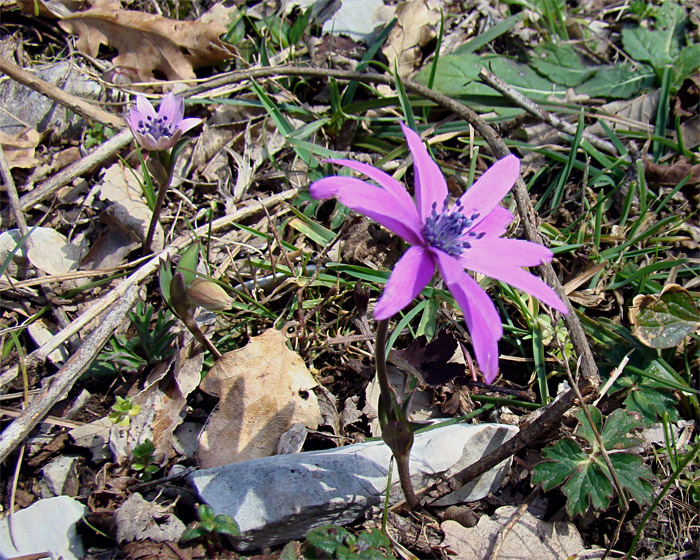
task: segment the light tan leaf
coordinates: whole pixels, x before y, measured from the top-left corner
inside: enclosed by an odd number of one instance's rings
[[[152,214],[151,210],[142,199],[142,188],[134,174],[116,162],[105,171],[99,193],[100,200],[112,203],[101,213],[100,220],[106,227],[83,260],[82,267],[93,269],[106,268],[121,265],[128,253],[140,246],[145,238]],[[157,223],[152,247],[155,251],[162,249],[164,242],[164,233],[161,225]]]
[[[398,21],[391,31],[386,44],[383,48],[383,52],[390,62],[389,68],[393,68],[395,60],[398,67],[398,72],[401,77],[407,77],[416,67],[420,61],[422,47],[436,37],[435,25],[440,21],[440,10],[429,0],[409,0],[397,5],[395,16]]]
[[[215,363],[201,385],[202,390],[221,398],[219,405],[210,417],[200,437],[199,444],[199,458],[201,467],[205,468],[267,456],[274,454],[280,437],[296,423],[302,423],[310,429],[316,429],[320,420],[320,412],[316,397],[311,390],[316,384],[299,355],[287,348],[283,333],[274,329],[269,329],[249,342],[244,348],[227,353]]]
[[[73,14],[60,20],[59,24],[67,32],[78,35],[77,48],[90,56],[97,56],[100,45],[106,45],[115,48],[119,54],[111,61],[115,66],[135,68],[140,81],[151,81],[155,79],[153,71],[158,70],[169,80],[186,80],[195,78],[194,69],[225,60],[233,55],[235,49],[218,38],[226,31],[225,22],[177,21],[159,15],[127,10],[115,10],[100,6]]]
[[[527,558],[542,560],[566,560],[570,558],[602,558],[604,550],[586,550],[581,537],[573,524],[566,522],[543,522],[526,511],[505,535],[500,552],[497,556],[499,560],[520,560]],[[445,534],[442,545],[455,552],[455,558],[465,558],[480,560],[489,558],[499,533],[517,509],[511,506],[505,506],[497,509],[493,517],[485,515],[481,517],[476,527],[467,528],[455,521],[448,520],[442,523],[441,527]]]
[[[18,134],[7,134],[0,131],[0,143],[9,167],[30,168],[38,165],[38,161],[35,156],[35,149],[38,145],[40,140],[40,134],[34,129],[28,128]]]

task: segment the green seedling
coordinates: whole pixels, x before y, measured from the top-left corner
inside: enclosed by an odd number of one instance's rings
[[[115,424],[122,427],[128,427],[130,424],[131,417],[135,416],[141,411],[141,407],[137,404],[133,404],[129,398],[125,398],[120,396],[116,396],[116,402],[111,408],[112,412],[108,416],[111,421]]]
[[[152,324],[154,309],[150,304],[145,305],[140,301],[129,315],[132,327],[136,330],[137,336],[115,335],[110,341],[108,346],[99,355],[92,369],[92,373],[115,372],[137,373],[144,368],[167,360],[174,353],[173,342],[175,335],[171,330],[175,320],[168,311],[159,310],[154,324]]]
[[[160,470],[160,467],[154,463],[155,459],[155,445],[150,439],[146,439],[145,441],[134,448],[132,454],[131,468],[138,473],[140,473],[142,480],[147,481],[151,479],[153,474]]]
[[[363,532],[356,536],[343,527],[331,525],[314,528],[307,534],[306,539],[310,549],[305,552],[304,557],[309,560],[319,558],[342,560],[385,560],[392,557],[389,539],[384,533],[377,529]]]
[[[544,461],[535,466],[533,470],[532,483],[541,484],[545,492],[563,484],[562,490],[567,497],[566,510],[570,516],[585,514],[591,505],[598,510],[608,509],[613,492],[613,480],[595,434],[583,412],[579,411],[576,415],[580,423],[573,437],[563,438],[547,448],[543,452]],[[638,414],[622,409],[617,409],[603,421],[603,416],[598,408],[590,406],[589,411],[621,486],[640,505],[649,504],[653,496],[653,488],[650,482],[654,477],[640,456],[625,450],[638,444],[639,440],[630,433],[644,425]]]
[[[213,510],[210,506],[203,504],[199,504],[198,511],[199,522],[193,522],[184,532],[181,537],[181,541],[185,542],[196,539],[203,538],[210,544],[218,544],[221,535],[236,536],[240,534],[240,530],[238,525],[234,519],[227,515],[215,515]]]

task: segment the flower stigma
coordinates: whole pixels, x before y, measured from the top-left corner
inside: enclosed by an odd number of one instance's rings
[[[456,257],[460,255],[466,250],[471,248],[471,244],[465,239],[465,233],[479,217],[479,213],[473,213],[469,218],[463,214],[464,209],[460,201],[452,209],[448,209],[449,203],[449,197],[447,197],[439,214],[437,210],[437,202],[433,202],[431,215],[425,221],[423,228],[423,233],[429,245],[450,255]],[[478,233],[467,232],[467,236],[480,238]]]

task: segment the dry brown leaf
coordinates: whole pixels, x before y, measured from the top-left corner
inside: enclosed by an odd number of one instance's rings
[[[100,45],[106,45],[115,48],[119,54],[111,61],[115,66],[134,68],[140,81],[154,81],[153,70],[159,71],[169,80],[189,80],[195,77],[194,69],[219,62],[234,55],[234,48],[218,39],[226,30],[225,22],[177,21],[159,15],[127,10],[115,10],[100,6],[62,18],[59,23],[66,32],[78,35],[77,46],[79,50],[93,57],[97,56]]]
[[[145,388],[131,399],[132,403],[141,407],[140,412],[130,419],[130,425],[126,428],[115,425],[111,428],[110,439],[110,446],[114,455],[117,460],[128,455],[129,450],[149,439],[153,442],[156,448],[155,456],[158,463],[175,455],[173,444],[173,432],[183,421],[183,411],[187,403],[187,395],[197,387],[191,380],[200,377],[203,361],[203,353],[196,344],[190,343],[176,353],[169,362],[153,369],[145,382]],[[172,376],[167,375],[172,369]]]
[[[700,164],[691,165],[686,159],[680,157],[676,162],[671,165],[666,165],[658,164],[646,159],[644,160],[645,172],[645,177],[649,184],[667,186],[675,186],[682,180],[689,176],[686,185],[690,186],[700,184]]]
[[[398,21],[391,31],[383,50],[384,54],[389,60],[392,69],[395,61],[398,67],[398,72],[401,77],[407,77],[415,68],[420,60],[422,47],[436,37],[435,25],[440,21],[440,12],[430,0],[412,0],[402,2],[396,9],[395,16]]]
[[[602,558],[604,550],[586,550],[581,537],[573,524],[566,522],[543,522],[526,511],[505,535],[500,552],[497,556],[499,560],[520,560],[527,558],[542,560],[565,560],[569,558]],[[456,558],[465,558],[480,560],[489,558],[499,533],[517,509],[512,506],[505,506],[497,509],[493,517],[485,515],[481,517],[476,527],[467,528],[456,522],[449,520],[442,523],[441,527],[445,534],[443,545],[454,551]]]
[[[36,167],[39,163],[35,155],[35,149],[38,145],[40,140],[40,134],[34,129],[28,128],[18,134],[7,134],[0,131],[0,144],[9,168],[27,168]]]
[[[280,436],[296,423],[302,423],[310,429],[316,429],[320,420],[320,412],[316,397],[311,390],[316,384],[299,355],[287,348],[284,334],[276,329],[269,329],[249,342],[244,348],[227,353],[215,363],[201,385],[201,390],[221,398],[219,405],[210,417],[199,439],[199,458],[202,469],[271,455],[275,453]]]

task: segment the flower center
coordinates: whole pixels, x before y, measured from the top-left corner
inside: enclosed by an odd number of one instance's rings
[[[474,213],[468,217],[464,215],[464,209],[460,202],[448,211],[448,198],[446,198],[441,211],[437,213],[437,203],[433,202],[431,215],[426,219],[423,229],[423,233],[430,246],[440,250],[452,256],[459,256],[465,250],[471,248],[471,244],[465,239],[465,232],[479,216],[479,213]],[[466,232],[468,237],[481,238],[485,234],[481,233]]]
[[[169,121],[167,114],[162,116],[156,116],[155,118],[151,116],[147,116],[145,120],[140,120],[138,124],[138,132],[144,135],[149,134],[156,140],[162,137],[170,138],[173,134],[173,123]]]

